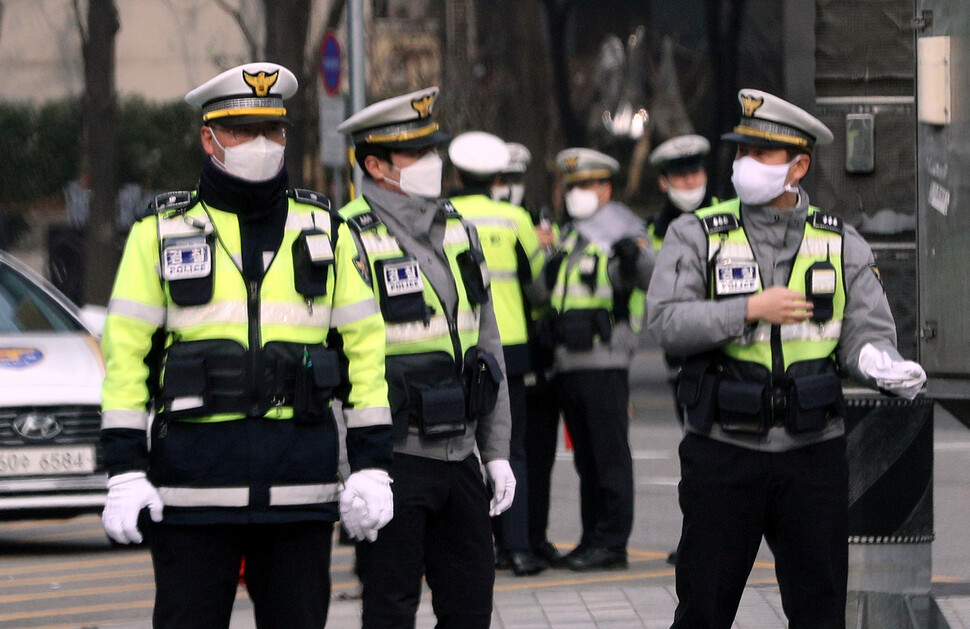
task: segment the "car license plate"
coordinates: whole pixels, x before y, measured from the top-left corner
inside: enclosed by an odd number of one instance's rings
[[[0,477],[9,476],[82,474],[95,471],[95,447],[91,446],[40,447],[0,448]]]

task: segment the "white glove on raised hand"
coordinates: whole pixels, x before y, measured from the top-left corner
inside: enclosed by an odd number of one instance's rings
[[[508,460],[492,460],[485,464],[486,472],[493,489],[493,496],[490,502],[489,515],[493,517],[502,513],[510,507],[514,498],[516,481]]]
[[[352,473],[346,480],[339,498],[339,505],[342,524],[351,538],[358,541],[366,539],[372,542],[377,539],[377,531],[388,523],[393,517],[393,496],[390,485],[392,481],[385,470],[377,469],[365,469]]]
[[[878,387],[892,392],[908,399],[914,399],[926,380],[926,374],[922,367],[916,362],[905,360],[894,360],[888,352],[876,348],[871,344],[867,343],[860,351],[858,366],[861,372],[871,377],[875,380]]]
[[[141,543],[143,538],[137,526],[138,515],[143,508],[148,507],[152,521],[158,522],[162,521],[163,503],[155,487],[147,480],[145,472],[131,472],[113,476],[107,481],[108,494],[102,516],[103,527],[110,538],[119,544]]]

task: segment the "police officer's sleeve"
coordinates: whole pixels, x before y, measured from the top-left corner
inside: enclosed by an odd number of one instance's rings
[[[896,329],[885,292],[876,268],[871,248],[853,227],[846,226],[843,241],[843,260],[846,289],[846,302],[837,353],[840,365],[855,379],[861,383],[874,387],[875,381],[858,370],[859,355],[863,346],[869,343],[879,350],[886,351],[893,360],[905,360],[896,350]]]
[[[655,253],[645,237],[641,236],[634,237],[630,236],[616,241],[613,246],[613,254],[610,259],[608,268],[611,284],[616,287],[629,290],[634,288],[647,291],[656,261]]]
[[[147,436],[150,398],[157,383],[159,359],[164,337],[162,333],[166,317],[166,300],[159,276],[159,260],[156,217],[151,216],[134,224],[129,234],[110,298],[102,339],[106,370],[102,391],[102,418],[101,437],[106,467],[111,475],[132,471],[146,470],[148,465]]]
[[[496,404],[493,412],[479,420],[476,431],[476,441],[484,463],[499,459],[508,460],[510,455],[511,421],[508,385],[504,376],[501,380]],[[497,324],[492,305],[492,299],[481,305],[478,346],[491,354],[498,360],[504,375],[506,371],[502,347]]]
[[[528,300],[533,307],[543,302],[543,293],[537,280],[541,276],[545,258],[529,214],[523,209],[512,206],[517,239],[518,273],[518,279]]]
[[[730,298],[714,301],[706,299],[707,257],[708,240],[699,220],[691,214],[679,217],[669,227],[652,275],[647,295],[647,320],[650,333],[672,357],[686,357],[714,349],[744,334],[747,297]]]
[[[357,254],[356,244],[347,225],[340,222],[335,253],[335,280],[331,326],[338,333],[345,364],[347,381],[343,391],[343,413],[347,428],[346,445],[351,471],[367,468],[389,469],[392,457],[392,431],[385,371],[385,352],[386,334],[384,322],[371,288],[355,267],[354,258]]]

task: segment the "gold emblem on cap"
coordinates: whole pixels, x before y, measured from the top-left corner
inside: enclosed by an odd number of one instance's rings
[[[574,155],[565,157],[563,161],[564,168],[567,170],[575,170],[578,165],[579,157]]]
[[[753,117],[756,110],[762,106],[764,102],[764,98],[747,96],[741,96],[741,100],[743,111],[743,115],[746,117]]]
[[[279,70],[268,76],[265,71],[261,71],[256,74],[250,74],[243,70],[243,77],[245,82],[252,88],[255,95],[259,97],[265,97],[268,93],[270,88],[274,85],[278,78],[279,74]]]
[[[434,94],[430,94],[422,98],[411,101],[411,104],[414,110],[419,114],[419,118],[427,118],[430,114],[434,99]]]

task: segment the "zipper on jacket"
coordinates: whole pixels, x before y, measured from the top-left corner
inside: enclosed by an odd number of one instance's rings
[[[258,384],[258,360],[261,341],[260,334],[260,307],[259,294],[260,282],[256,280],[248,280],[247,285],[248,302],[249,342],[250,378],[249,386],[253,396],[253,410],[250,414],[254,416],[260,416],[261,414]]]

